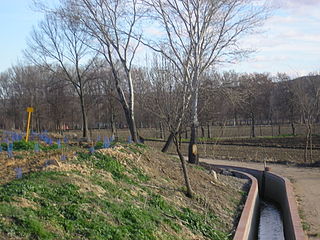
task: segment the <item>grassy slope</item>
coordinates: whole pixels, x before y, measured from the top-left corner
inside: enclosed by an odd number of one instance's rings
[[[226,239],[230,238],[234,229],[233,221],[239,213],[238,205],[242,198],[243,192],[233,185],[225,184],[214,187],[218,192],[219,196],[207,196],[202,194],[201,186],[195,184],[196,198],[191,200],[185,197],[182,192],[181,178],[173,176],[182,174],[176,171],[179,167],[179,163],[151,150],[143,145],[126,145],[98,152],[93,155],[79,152],[75,159],[58,167],[51,166],[44,171],[32,173],[21,179],[12,181],[0,186],[0,239]],[[191,168],[191,175],[195,176],[209,175],[201,169]],[[154,162],[152,158],[156,158],[160,162]],[[166,165],[160,165],[167,161]],[[208,188],[210,184],[203,187]],[[161,168],[161,171],[155,170]]]

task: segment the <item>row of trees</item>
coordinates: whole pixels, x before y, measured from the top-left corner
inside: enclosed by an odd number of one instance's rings
[[[286,74],[280,74],[273,76],[266,74],[238,74],[234,72],[221,73],[213,72],[203,78],[199,87],[199,99],[198,118],[200,127],[215,125],[251,125],[251,136],[256,137],[255,125],[273,125],[284,123],[290,123],[292,127],[292,134],[295,135],[295,123],[305,124],[307,132],[311,135],[313,123],[319,123],[319,102],[320,80],[319,75],[315,74],[291,80]],[[64,81],[62,77],[63,73],[53,73],[44,67],[18,65],[0,74],[0,127],[4,129],[25,129],[25,108],[33,105],[36,109],[33,118],[33,130],[40,131],[46,129],[52,130],[79,129],[83,128],[81,109],[78,93],[71,83]],[[185,87],[172,74],[163,63],[156,58],[152,62],[152,68],[133,68],[136,110],[135,117],[138,128],[157,128],[166,131],[173,132],[180,121],[179,132],[189,131],[186,136],[190,136],[190,122],[191,110],[187,108],[184,97]],[[127,127],[127,122],[114,87],[114,82],[110,69],[96,69],[87,74],[95,80],[89,81],[83,92],[88,128],[107,128],[112,129],[112,133],[116,135],[116,129]],[[208,137],[213,137],[209,133]]]
[[[180,95],[178,116],[174,117],[175,122],[166,122],[171,132],[168,145],[181,129],[182,123],[188,111],[191,131],[189,154],[189,162],[197,163],[197,156],[194,151],[196,144],[196,130],[199,125],[198,116],[198,103],[200,82],[206,72],[215,67],[219,62],[230,61],[243,57],[247,53],[246,49],[240,48],[238,42],[242,36],[249,33],[260,24],[265,16],[265,6],[254,1],[240,0],[222,0],[218,1],[198,0],[132,0],[128,1],[120,0],[69,0],[61,2],[60,6],[53,9],[43,8],[46,14],[46,18],[32,34],[32,38],[27,56],[38,65],[45,66],[53,72],[63,72],[65,80],[71,83],[75,89],[79,98],[82,113],[83,137],[88,138],[87,110],[85,106],[84,87],[91,80],[95,79],[96,73],[89,77],[88,73],[102,68],[107,69],[112,74],[113,86],[124,113],[133,141],[139,141],[135,116],[135,98],[133,65],[142,46],[154,52],[165,64],[161,68],[172,76],[178,85],[183,85],[182,91],[178,90]],[[156,37],[144,30],[153,30],[158,29],[159,33]]]
[[[5,112],[0,120],[3,127],[23,127],[22,113],[26,105],[33,105],[37,110],[34,121],[37,130],[42,128],[81,127],[83,131],[83,138],[89,139],[88,128],[96,126],[109,126],[115,131],[116,125],[125,125],[129,128],[133,141],[139,141],[137,122],[142,126],[159,124],[170,132],[164,151],[182,130],[190,129],[189,163],[197,163],[196,144],[198,123],[207,124],[233,119],[234,125],[245,119],[252,124],[252,137],[255,136],[254,124],[258,121],[271,123],[281,117],[294,122],[299,115],[303,116],[303,121],[314,122],[314,116],[308,119],[302,106],[297,107],[297,102],[292,100],[297,96],[296,92],[290,90],[293,84],[287,84],[285,75],[276,76],[285,83],[275,85],[268,74],[238,74],[231,72],[219,74],[215,71],[221,63],[238,60],[247,55],[250,51],[241,47],[240,41],[242,37],[253,32],[263,21],[267,15],[266,6],[260,2],[245,0],[222,0],[216,1],[197,0],[63,0],[56,8],[49,8],[39,3],[38,8],[45,13],[45,18],[32,32],[25,55],[30,62],[27,66],[16,66],[1,75],[1,103]],[[289,96],[284,101],[276,102],[283,94],[280,86],[286,89]],[[152,58],[142,63],[141,52],[148,51]],[[280,105],[285,105],[282,110],[278,109]]]

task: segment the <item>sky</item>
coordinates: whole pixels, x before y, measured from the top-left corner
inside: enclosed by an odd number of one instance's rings
[[[32,26],[36,24],[42,17],[40,13],[35,12],[31,10],[32,0],[0,0],[0,72],[4,71],[12,66],[18,64],[16,63],[24,58],[22,52],[26,47],[26,40],[32,30]]]
[[[299,76],[314,72],[320,72],[320,0],[269,0],[274,2],[274,9],[270,18],[266,21],[259,34],[252,35],[242,39],[243,46],[256,50],[247,59],[237,63],[221,66],[221,70],[229,70],[233,69],[237,72],[269,72],[275,75],[278,71],[287,73],[291,76]],[[27,46],[27,39],[32,29],[42,17],[41,13],[32,10],[33,0],[0,0],[0,69],[1,73],[19,62],[23,62],[23,51]]]
[[[273,0],[273,11],[271,16],[265,23],[260,32],[262,33],[247,37],[243,41],[245,46],[255,49],[255,53],[244,61],[231,65],[225,66],[225,69],[233,69],[237,72],[270,72],[275,75],[278,72],[284,72],[294,77],[304,75],[313,72],[320,72],[320,0]]]

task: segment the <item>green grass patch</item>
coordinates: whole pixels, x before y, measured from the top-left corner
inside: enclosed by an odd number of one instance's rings
[[[118,160],[111,156],[97,152],[93,154],[80,152],[78,154],[78,162],[85,163],[89,165],[93,165],[95,168],[100,169],[107,171],[111,173],[114,179],[118,180],[122,180],[131,183],[135,183],[135,180],[139,180],[141,182],[146,182],[150,180],[150,177],[146,174],[140,169],[134,166],[134,163],[130,162],[132,168],[123,166]],[[123,149],[123,152],[134,151],[127,145],[127,149]],[[135,179],[130,179],[127,173],[129,173],[133,175]],[[140,146],[133,146],[134,149],[142,147]],[[142,145],[143,147],[146,145]],[[128,162],[129,164],[129,159]]]
[[[284,138],[291,138],[296,137],[299,135],[287,134],[280,134],[282,135],[268,136],[258,136],[257,138],[265,139],[269,139]]]
[[[206,217],[200,214],[194,212],[188,208],[183,208],[181,212],[178,213],[179,218],[185,222],[185,225],[195,232],[199,232],[210,239],[227,239],[231,236],[223,232],[218,230],[217,224],[219,223],[219,219],[211,213],[209,213]]]
[[[151,207],[143,208],[136,204],[124,197],[124,190],[114,185],[105,183],[104,186],[111,195],[107,194],[104,198],[98,197],[93,193],[80,193],[79,187],[69,182],[66,175],[56,172],[44,172],[31,175],[21,180],[16,180],[0,188],[0,231],[3,236],[30,239],[109,239],[156,239],[156,233],[160,224],[166,224],[159,208]],[[11,203],[17,202],[17,198],[27,199],[34,207],[18,207]],[[170,234],[163,233],[168,240],[170,238]],[[118,199],[123,199],[120,203]]]
[[[42,222],[31,209],[25,208],[20,208],[12,206],[9,204],[0,203],[0,212],[1,216],[5,218],[10,219],[10,224],[0,220],[0,230],[8,236],[14,236],[26,238],[31,239],[52,239],[58,235],[53,233],[46,230],[46,226]]]
[[[97,153],[91,154],[90,153],[78,152],[78,158],[77,158],[80,163],[85,163],[93,165],[95,168],[100,169],[107,171],[111,173],[115,179],[122,179],[126,178],[126,175],[124,174],[125,170],[125,168],[121,163],[111,156],[109,155],[105,155],[101,153]]]
[[[127,149],[132,152],[136,154],[143,154],[144,150],[149,148],[148,147],[148,146],[141,143],[133,143],[131,144],[124,144],[124,145],[126,148]]]
[[[34,149],[34,145],[36,143],[32,141],[26,142],[24,141],[26,140],[20,140],[22,141],[17,141],[13,143],[13,151],[29,150],[33,150]],[[1,146],[4,151],[8,151],[7,150],[9,146],[7,143],[1,143]]]
[[[182,224],[196,234],[201,234],[211,239],[227,239],[228,235],[216,230],[219,223],[218,219],[210,214],[206,217],[187,208],[180,209],[164,200],[162,196],[152,193],[149,189],[146,197],[130,195],[130,185],[122,186],[105,181],[102,177],[92,176],[88,178],[78,175],[77,181],[81,181],[81,177],[103,187],[107,192],[100,198],[93,192],[81,192],[80,187],[72,183],[73,174],[57,172],[37,172],[30,175],[20,180],[16,180],[0,187],[0,236],[7,237],[31,239],[120,239],[128,240],[133,239],[160,239],[180,239],[167,232],[158,233],[163,225],[166,229],[171,228],[173,232],[178,233],[182,231]],[[18,207],[20,198],[27,200],[30,206]]]
[[[141,169],[130,162],[124,165],[113,157],[97,152],[93,154],[78,152],[78,156],[74,163],[79,164],[86,164],[92,168],[92,173],[84,174],[76,171],[62,172],[52,171],[32,173],[4,185],[0,186],[0,238],[37,239],[75,239],[128,240],[135,239],[150,240],[166,239],[175,240],[182,239],[178,236],[187,228],[195,234],[205,236],[209,239],[227,239],[231,237],[226,233],[219,231],[221,224],[218,218],[210,213],[202,213],[186,208],[177,207],[173,202],[166,201],[163,197],[141,183],[149,181],[150,177]],[[125,145],[125,150],[129,152],[140,151],[144,153],[145,145],[135,144]],[[113,181],[99,174],[101,170],[112,173]]]
[[[103,147],[103,142],[102,141],[98,141],[98,143],[97,141],[94,147],[96,149],[102,149]]]
[[[135,167],[131,170],[131,174],[132,172],[137,178],[139,180],[142,182],[146,182],[150,180],[150,179],[151,178],[140,169]]]
[[[153,194],[150,199],[148,203],[151,206],[164,212],[168,216],[179,219],[188,228],[195,233],[199,234],[199,233],[211,239],[227,239],[231,236],[223,232],[218,230],[220,224],[219,220],[216,216],[211,213],[209,213],[205,216],[202,214],[197,213],[193,211],[188,208],[177,209],[173,207],[169,204],[159,195]],[[171,221],[170,226],[177,231],[178,231],[182,228]]]
[[[207,170],[203,167],[199,165],[196,165],[192,164],[192,166],[191,164],[192,168],[197,169],[203,171]]]
[[[25,140],[20,140],[22,141],[17,141],[13,143],[13,150],[33,150],[34,148],[35,142],[31,141],[26,142]]]
[[[22,141],[17,141],[13,142],[13,151],[34,151],[35,147],[36,141],[30,141],[26,142],[25,140],[20,140]],[[46,145],[42,144],[39,143],[39,150],[46,151],[54,150],[59,148],[58,145],[59,144],[54,143],[50,145]],[[1,143],[1,146],[4,151],[8,151],[7,150],[9,146],[7,143]],[[62,145],[61,143],[61,147],[63,147]]]

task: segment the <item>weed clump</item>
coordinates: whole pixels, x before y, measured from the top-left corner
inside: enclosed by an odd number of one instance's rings
[[[12,144],[13,148],[11,149],[14,151],[32,151],[35,149],[35,145],[39,143],[35,141],[30,141],[26,142],[25,140],[21,140],[19,141],[14,141]],[[45,144],[39,144],[39,148],[44,151],[47,151],[57,149],[59,148],[58,144],[54,143],[53,143],[49,145]],[[5,143],[1,143],[2,150],[7,151],[10,144]]]
[[[115,179],[121,179],[125,177],[124,172],[125,172],[125,168],[121,163],[111,156],[102,154],[103,153],[96,152],[93,154],[86,153],[82,152],[80,152],[79,151],[77,160],[80,162],[92,165],[96,168],[99,169],[107,171],[111,173]]]

